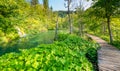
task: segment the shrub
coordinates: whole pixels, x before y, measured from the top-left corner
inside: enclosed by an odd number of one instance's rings
[[[60,38],[60,41],[57,41],[52,44],[44,44],[37,46],[39,47],[28,49],[30,50],[24,49],[20,49],[21,52],[19,53],[8,53],[0,57],[0,70],[7,71],[18,71],[22,70],[29,71],[46,71],[50,70],[48,71],[93,71],[93,67],[91,63],[91,62],[88,61],[86,57],[86,53],[89,53],[89,49],[91,51],[92,49],[90,48],[95,48],[94,44],[92,43],[90,43],[74,35],[59,35],[63,37],[64,38]],[[92,56],[91,53],[90,56]]]
[[[58,37],[58,41],[63,41],[67,38],[68,34],[59,34]]]

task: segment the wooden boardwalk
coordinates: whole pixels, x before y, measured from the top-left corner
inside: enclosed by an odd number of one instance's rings
[[[120,50],[116,49],[114,46],[110,45],[105,41],[101,39],[98,37],[91,35],[86,35],[90,37],[99,44],[101,48],[98,50],[98,63],[99,71],[120,71]]]

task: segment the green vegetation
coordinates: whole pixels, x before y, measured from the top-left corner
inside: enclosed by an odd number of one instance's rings
[[[49,8],[46,13],[45,10],[45,9],[43,5],[38,4],[36,0],[33,0],[31,4],[31,2],[27,2],[26,0],[0,0],[0,34],[1,32],[0,37],[0,41],[1,45],[4,41],[4,43],[7,43],[11,41],[19,38],[20,37],[24,37],[24,35],[36,34],[38,33],[45,32],[50,29],[50,30],[54,30],[55,28],[55,24],[57,19],[57,15],[56,13],[53,13]],[[61,24],[61,20],[63,19],[59,17],[58,18],[59,19],[62,19],[59,21],[59,25]],[[34,3],[35,5],[33,6],[32,4]]]
[[[96,55],[96,49],[97,51],[96,44],[89,42],[79,37],[74,35],[70,35],[66,34],[67,35],[62,34],[58,36],[60,37],[60,39],[52,44],[46,44],[40,45],[34,48],[28,49],[20,49],[20,52],[18,53],[13,53],[15,52],[9,53],[8,53],[0,57],[0,70],[6,71],[4,70],[11,71],[19,71],[23,70],[34,71],[40,70],[47,71],[47,70],[52,71],[57,71],[61,70],[66,71],[72,70],[81,71],[93,71],[94,69],[92,64],[88,60],[86,57],[86,55],[88,56],[91,61],[96,61],[96,57],[92,56],[93,54]],[[91,50],[91,52],[88,51]]]
[[[120,4],[119,6],[120,1],[118,0],[112,0],[108,1],[100,0],[94,0],[93,3],[93,5],[91,7],[84,11],[84,6],[83,8],[82,3],[81,1],[81,5],[77,8],[76,13],[71,14],[72,19],[70,20],[73,20],[73,28],[75,32],[80,34],[82,36],[86,33],[87,33],[91,34],[96,35],[104,39],[109,43],[119,48],[120,48],[119,41],[120,43],[120,38],[119,34],[120,36],[119,30],[120,32],[119,26],[120,28]],[[66,18],[68,18],[67,16]]]
[[[74,0],[64,0],[65,2],[65,7],[69,10],[67,11],[53,11],[52,8],[53,7],[49,8],[49,0],[42,0],[44,4],[39,4],[39,0],[0,0],[0,70],[3,71],[40,71],[60,71],[58,70],[65,71],[96,71],[97,69],[97,49],[98,45],[90,40],[91,41],[84,40],[86,36],[85,37],[86,32],[88,34],[92,34],[98,36],[120,49],[120,27],[120,0],[93,0],[92,6],[89,8],[85,10],[83,5],[85,0],[78,0],[80,1]],[[76,6],[77,7],[72,7],[72,6]],[[65,34],[60,34],[60,33],[64,33]]]

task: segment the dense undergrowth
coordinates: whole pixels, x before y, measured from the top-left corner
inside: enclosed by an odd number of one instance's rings
[[[3,71],[21,71],[94,71],[94,68],[91,62],[97,62],[97,57],[96,53],[97,49],[96,47],[97,47],[95,43],[89,42],[75,35],[67,35],[60,34],[59,37],[58,41],[53,42],[55,43],[49,44],[43,44],[38,46],[34,48],[28,49],[20,49],[20,51],[19,53],[15,53],[15,52],[5,54],[0,57],[0,70]]]

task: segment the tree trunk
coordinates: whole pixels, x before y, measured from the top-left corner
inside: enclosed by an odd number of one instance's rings
[[[58,38],[58,19],[57,17],[56,26],[55,32],[55,36],[54,40],[57,40]]]
[[[81,25],[79,21],[79,34],[77,34],[81,36]]]
[[[71,35],[73,30],[71,20],[70,22],[70,33]]]
[[[82,38],[84,35],[84,24],[82,22],[81,26]]]
[[[82,26],[80,22],[79,25],[79,35],[82,36]]]
[[[106,23],[103,21],[101,24],[101,32],[104,36],[106,33]]]
[[[84,34],[84,24],[83,23],[79,23],[79,34],[82,38]]]
[[[70,14],[70,0],[68,0],[68,20],[69,18],[68,22],[70,26],[70,34],[72,34],[72,26]]]
[[[108,16],[107,19],[108,29],[110,42],[112,45],[113,42],[112,33],[110,25],[110,16]]]
[[[105,36],[106,32],[106,23],[102,23],[104,24],[104,30],[103,31]]]

